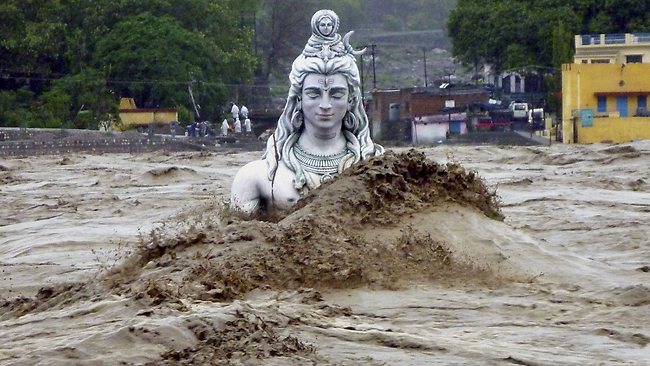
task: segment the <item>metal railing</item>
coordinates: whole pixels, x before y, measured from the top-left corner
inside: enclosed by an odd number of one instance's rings
[[[625,44],[626,42],[626,38],[625,34],[605,34],[605,44]]]
[[[630,33],[626,34],[622,33],[617,33],[615,34],[587,34],[579,35],[579,45],[586,46],[591,46],[604,44],[607,45],[630,44],[641,44],[650,43],[650,33]]]
[[[650,33],[635,33],[633,34],[632,35],[632,43],[650,43]]]
[[[585,35],[581,35],[581,45],[599,45],[600,43],[600,35],[598,34],[587,34]]]

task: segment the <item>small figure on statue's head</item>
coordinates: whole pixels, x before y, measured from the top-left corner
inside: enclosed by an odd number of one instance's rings
[[[353,164],[383,153],[383,148],[371,141],[368,118],[362,104],[360,85],[360,76],[355,57],[364,51],[355,51],[348,41],[353,32],[348,32],[343,38],[338,34],[339,18],[332,10],[319,10],[311,19],[312,34],[301,54],[294,60],[289,78],[291,83],[286,104],[273,134],[268,138],[266,151],[262,159],[248,163],[236,174],[231,191],[231,208],[251,214],[261,207],[285,209],[293,205],[303,195],[325,182],[333,179]]]
[[[311,21],[312,25],[312,33],[321,37],[326,38],[330,37],[338,31],[339,21],[337,14],[330,10],[323,9],[316,12],[313,16]]]

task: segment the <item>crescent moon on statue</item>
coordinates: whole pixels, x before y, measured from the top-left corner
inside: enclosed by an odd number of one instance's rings
[[[346,50],[350,53],[355,56],[362,55],[367,49],[368,48],[364,48],[361,50],[354,50],[352,46],[350,44],[350,37],[353,35],[354,31],[350,31],[344,35],[342,41]]]

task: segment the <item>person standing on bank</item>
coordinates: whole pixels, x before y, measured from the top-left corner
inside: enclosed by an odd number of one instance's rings
[[[222,121],[221,128],[221,136],[223,137],[227,137],[228,133],[228,131],[230,127],[226,118]]]
[[[355,57],[362,52],[355,51],[349,43],[349,39],[353,32],[349,32],[342,38],[337,32],[339,25],[339,17],[332,10],[319,10],[311,19],[312,35],[302,53],[294,60],[289,77],[291,84],[286,103],[274,133],[267,141],[266,151],[261,159],[248,163],[238,171],[233,182],[231,192],[231,206],[233,210],[250,214],[260,209],[287,209],[309,191],[334,178],[355,163],[383,153],[385,149],[371,140],[368,119],[361,102],[360,79]]]
[[[246,135],[250,135],[252,132],[252,126],[251,122],[249,118],[246,118],[244,121],[244,131]]]
[[[232,120],[233,124],[237,118],[239,118],[240,109],[239,108],[234,102],[231,102],[232,107],[231,108]]]
[[[233,129],[235,134],[241,134],[242,130],[241,122],[239,118],[236,118],[234,123],[233,125]]]

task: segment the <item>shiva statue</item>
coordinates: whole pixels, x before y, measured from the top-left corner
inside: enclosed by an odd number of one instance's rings
[[[360,88],[360,76],[355,57],[366,50],[355,51],[349,41],[352,31],[342,37],[338,34],[339,18],[332,10],[320,10],[313,15],[311,22],[312,34],[302,52],[294,61],[289,77],[290,87],[285,107],[278,121],[276,129],[267,141],[265,152],[261,159],[248,163],[238,171],[232,184],[231,193],[231,209],[250,214],[262,209],[288,209],[303,195],[337,176],[355,163],[383,154],[384,148],[371,140],[368,118],[363,106]]]

